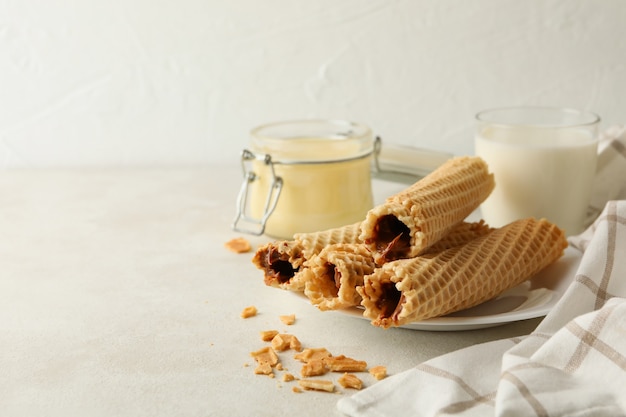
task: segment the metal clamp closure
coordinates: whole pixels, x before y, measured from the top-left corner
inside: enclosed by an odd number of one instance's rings
[[[281,177],[276,176],[274,168],[274,162],[269,154],[258,155],[249,150],[243,149],[241,156],[241,163],[244,177],[237,200],[237,212],[232,227],[235,231],[256,235],[261,235],[264,233],[267,221],[269,217],[276,207],[277,202],[283,186],[283,181]],[[259,178],[257,173],[253,172],[252,161],[262,161],[264,165],[269,166],[269,171],[271,175],[270,181],[270,185],[263,209],[263,213],[259,219],[248,214],[248,195],[250,185]]]

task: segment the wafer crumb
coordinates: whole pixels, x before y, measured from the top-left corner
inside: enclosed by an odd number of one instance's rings
[[[295,376],[293,374],[289,373],[284,373],[282,379],[285,383],[286,382],[294,381],[295,380]]]
[[[294,359],[298,360],[305,363],[315,360],[320,360],[324,358],[331,357],[331,353],[325,348],[308,348],[295,355],[294,354]]]
[[[241,313],[241,317],[245,319],[255,316],[256,316],[257,312],[257,310],[255,306],[247,306],[249,307],[244,308],[242,312]]]
[[[255,369],[254,373],[258,375],[264,375],[273,376],[273,371],[271,366],[267,363],[260,363]]]
[[[224,246],[229,250],[236,253],[246,253],[251,251],[251,246],[248,240],[242,237],[237,237],[239,238],[234,238],[226,242]]]
[[[298,388],[300,387],[295,386],[293,388],[292,386],[292,391],[295,393],[302,393],[302,389]]]
[[[326,365],[331,371],[338,372],[364,372],[367,368],[367,364],[365,361],[361,361],[350,358],[343,355],[333,356],[322,359]]]
[[[266,330],[260,332],[262,342],[263,341],[270,342],[279,332],[276,330]]]
[[[292,315],[283,315],[279,316],[280,319],[284,324],[289,325],[293,325],[295,322],[295,318],[296,320],[295,314],[290,314]]]
[[[352,374],[344,373],[338,380],[339,383],[342,387],[347,388],[359,390],[363,388],[363,383],[361,379],[359,379],[356,375]]]
[[[283,351],[288,349],[292,349],[299,352],[303,349],[300,342],[296,336],[288,334],[277,334],[272,338],[271,343],[273,348],[278,351]]]
[[[255,360],[259,364],[255,370],[255,374],[260,374],[267,375],[271,377],[274,376],[272,368],[276,366],[279,362],[278,357],[275,352],[271,347],[265,347],[257,351],[251,352],[250,354]]]
[[[370,368],[369,373],[373,376],[378,380],[380,380],[386,377],[387,375],[387,371],[386,367],[382,365],[379,365],[374,367]]]
[[[313,360],[315,361],[310,361],[306,363],[302,366],[301,373],[302,377],[319,376],[327,373],[329,369],[322,360]]]
[[[331,392],[335,391],[335,386],[333,382],[329,380],[311,379],[302,379],[297,382],[301,387],[307,390],[311,390]]]

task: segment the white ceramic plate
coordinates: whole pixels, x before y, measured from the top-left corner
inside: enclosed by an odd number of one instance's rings
[[[574,279],[582,254],[578,250],[568,247],[565,251],[564,256],[531,279],[491,300],[472,308],[457,312],[450,315],[407,324],[400,327],[415,330],[440,331],[450,331],[469,330],[496,326],[512,322],[545,316],[561,298],[570,284]],[[355,308],[336,311],[339,313],[352,316],[367,320],[362,314],[363,309]]]

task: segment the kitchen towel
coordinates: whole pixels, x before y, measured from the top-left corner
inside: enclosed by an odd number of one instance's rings
[[[612,135],[601,142],[598,176],[593,205],[606,198],[616,198],[604,203],[602,211],[584,233],[569,239],[570,245],[583,252],[581,262],[572,283],[556,306],[530,335],[495,341],[470,347],[429,360],[399,374],[389,377],[350,397],[341,398],[336,406],[340,412],[353,417],[420,416],[626,416],[626,261],[626,157],[626,128],[607,130]]]

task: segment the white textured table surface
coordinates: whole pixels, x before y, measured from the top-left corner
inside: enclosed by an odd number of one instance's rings
[[[276,379],[255,375],[250,352],[267,345],[259,339],[260,330],[275,329],[296,335],[305,347],[325,347],[332,352],[367,361],[369,365],[386,365],[390,374],[398,373],[428,358],[479,342],[529,333],[539,323],[537,319],[487,329],[458,332],[428,332],[400,329],[381,330],[360,319],[333,312],[323,313],[290,293],[264,286],[261,273],[250,263],[251,254],[238,255],[225,250],[224,242],[239,235],[230,229],[240,177],[238,166],[228,168],[0,171],[0,416],[140,416],[230,416],[335,415],[335,401],[349,393],[340,388],[336,394],[309,392],[297,394],[290,389],[296,384],[282,382],[278,371]],[[290,372],[299,376],[299,368],[289,352],[279,355]],[[247,320],[239,318],[241,310],[255,304],[260,314]],[[280,323],[279,315],[294,313],[298,319],[292,327]],[[249,238],[255,247],[269,238]],[[373,378],[362,376],[367,386],[375,383]],[[383,197],[377,187],[377,200]]]

